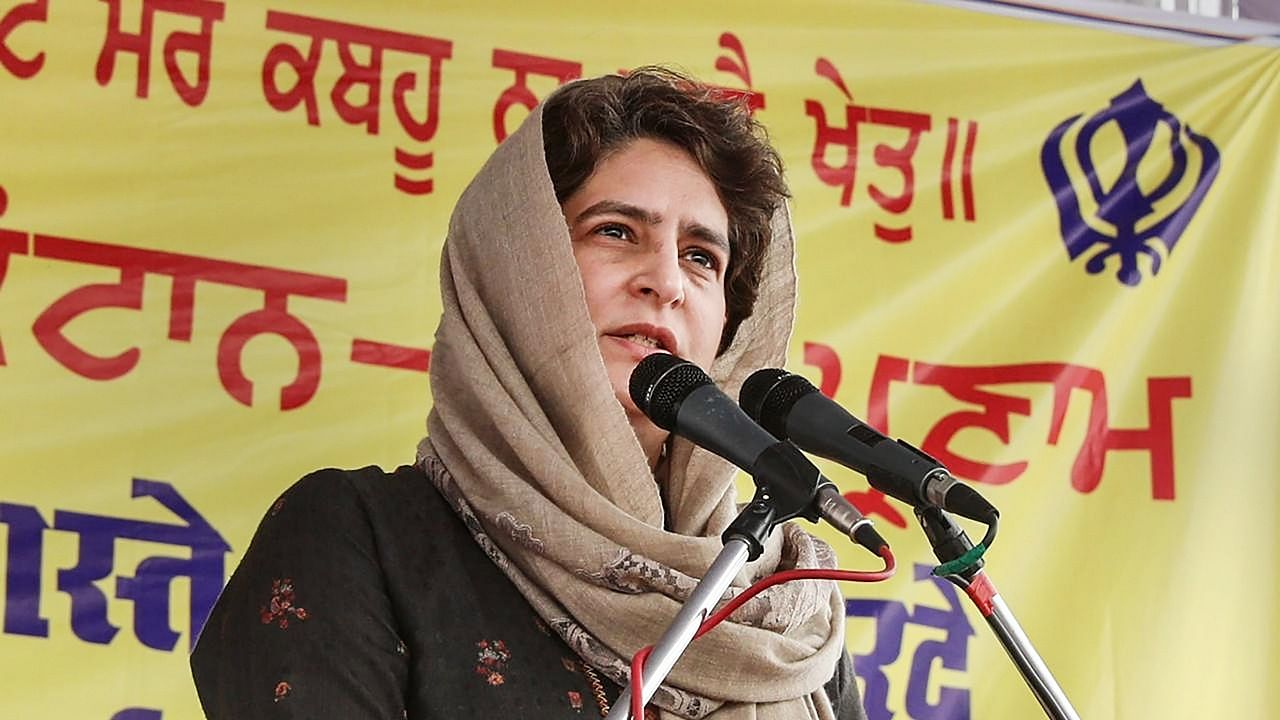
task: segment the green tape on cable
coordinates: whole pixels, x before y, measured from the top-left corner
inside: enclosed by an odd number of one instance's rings
[[[978,562],[985,553],[987,549],[983,544],[979,543],[957,559],[941,564],[932,570],[932,574],[936,576],[944,576],[962,573],[962,572]]]

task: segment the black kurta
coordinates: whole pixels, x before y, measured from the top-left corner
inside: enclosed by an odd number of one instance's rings
[[[504,574],[492,563],[422,471],[408,465],[389,474],[374,466],[355,471],[321,470],[295,483],[269,510],[202,631],[191,661],[201,702],[209,720],[344,718],[348,720],[600,717],[601,711],[581,662],[561,638],[546,627]],[[841,720],[864,717],[847,653],[825,687]],[[611,704],[620,690],[606,678],[595,672]]]

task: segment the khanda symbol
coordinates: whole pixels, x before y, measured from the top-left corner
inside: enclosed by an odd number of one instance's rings
[[[1202,203],[1219,170],[1219,151],[1209,139],[1196,133],[1147,94],[1140,79],[1089,118],[1077,113],[1055,127],[1041,148],[1041,165],[1058,209],[1061,235],[1071,261],[1101,245],[1084,265],[1089,274],[1100,274],[1114,255],[1119,259],[1116,278],[1126,286],[1136,286],[1143,278],[1137,258],[1148,257],[1151,274],[1156,275]],[[1123,157],[1119,152],[1118,139],[1123,141]]]

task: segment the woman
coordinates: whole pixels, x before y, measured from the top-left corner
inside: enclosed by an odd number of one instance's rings
[[[443,313],[432,350],[433,405],[415,467],[316,472],[289,489],[269,512],[202,633],[191,664],[209,718],[304,717],[388,718],[559,717],[604,714],[626,680],[629,656],[660,636],[722,546],[718,534],[735,514],[731,466],[650,424],[627,396],[628,375],[644,354],[666,349],[701,364],[730,392],[756,367],[781,364],[794,314],[793,250],[778,159],[744,109],[671,72],[649,69],[570,84],[556,93],[497,150],[458,201],[441,262]],[[729,621],[692,645],[649,706],[661,718],[862,718],[843,638],[842,603],[829,582],[782,585],[749,602]],[[832,565],[831,549],[794,527],[785,526],[740,579],[739,588],[778,569]]]

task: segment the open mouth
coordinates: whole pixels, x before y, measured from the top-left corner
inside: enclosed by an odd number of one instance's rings
[[[658,339],[640,334],[629,334],[631,335],[616,336],[635,344],[663,351],[669,351]]]
[[[612,332],[606,333],[611,337],[623,342],[642,352],[651,351],[659,351],[677,354],[677,344],[674,334],[670,329],[660,326],[643,323],[636,323],[615,328]]]

